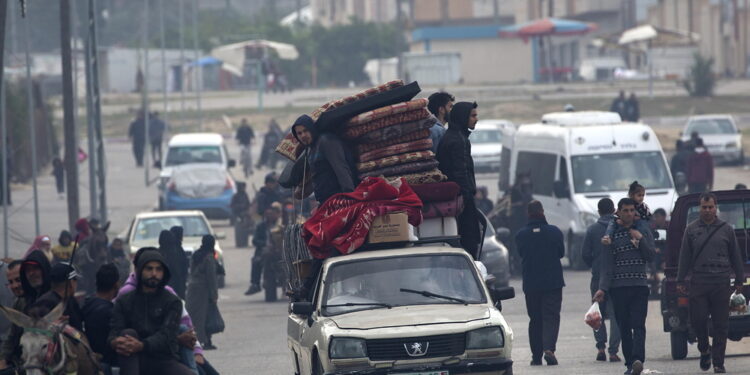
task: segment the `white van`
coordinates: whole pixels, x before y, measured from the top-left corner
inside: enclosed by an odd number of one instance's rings
[[[669,214],[677,197],[667,162],[658,139],[652,129],[647,125],[639,123],[623,123],[617,113],[588,111],[552,113],[544,115],[541,123],[520,126],[513,137],[504,137],[504,148],[510,149],[511,159],[509,169],[501,172],[501,179],[510,182],[506,185],[511,187],[518,173],[530,174],[533,185],[533,197],[543,204],[548,221],[562,230],[566,237],[567,255],[573,268],[582,268],[584,264],[580,255],[580,245],[587,227],[598,219],[597,204],[601,198],[611,198],[615,203],[626,196],[629,185],[636,180],[647,188],[646,201],[652,211],[662,207]]]

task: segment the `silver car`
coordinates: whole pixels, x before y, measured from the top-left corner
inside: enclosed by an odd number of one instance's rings
[[[515,125],[511,122],[506,120],[479,120],[469,138],[471,142],[471,153],[474,163],[475,170],[478,172],[498,172],[500,168],[502,145],[503,129],[511,128],[515,129]]]
[[[729,115],[713,114],[715,115],[703,115],[690,117],[681,134],[683,141],[689,141],[692,133],[696,131],[703,140],[704,144],[716,162],[726,162],[731,163],[744,164],[744,153],[741,130],[739,130],[733,117]]]

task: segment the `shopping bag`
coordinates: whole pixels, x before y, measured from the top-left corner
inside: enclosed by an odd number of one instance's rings
[[[735,292],[731,295],[729,304],[730,306],[730,315],[742,315],[747,314],[748,308],[746,299],[743,294]]]
[[[601,328],[603,320],[598,302],[594,302],[588,310],[585,315],[585,320],[584,318],[585,323],[591,327],[596,331],[597,331]]]
[[[216,303],[214,302],[209,303],[206,324],[206,333],[210,335],[223,332],[225,328],[225,323],[223,319]]]

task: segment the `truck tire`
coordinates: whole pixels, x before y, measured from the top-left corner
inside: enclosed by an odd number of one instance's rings
[[[671,331],[670,334],[671,351],[671,355],[674,360],[678,360],[685,359],[687,355],[688,351],[688,336],[686,331]]]

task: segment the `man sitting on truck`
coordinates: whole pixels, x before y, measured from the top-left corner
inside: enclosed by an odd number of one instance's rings
[[[679,293],[689,295],[690,323],[697,337],[700,354],[699,367],[706,372],[713,361],[714,373],[725,373],[724,361],[728,331],[729,301],[732,291],[729,284],[733,272],[735,277],[734,285],[736,293],[742,293],[743,285],[745,279],[743,266],[745,258],[744,252],[739,248],[733,227],[717,217],[717,197],[711,193],[703,193],[700,197],[700,218],[690,223],[684,233],[680,253],[677,278],[677,288]],[[708,335],[709,314],[712,325],[713,346],[709,346]],[[685,282],[687,274],[691,274],[689,293]]]

